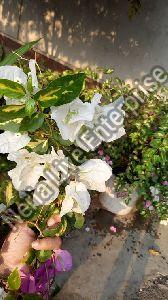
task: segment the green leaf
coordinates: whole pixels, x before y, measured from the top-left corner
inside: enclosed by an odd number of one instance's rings
[[[75,213],[75,220],[76,218],[75,222],[74,227],[78,229],[81,229],[83,227],[85,220],[85,219],[82,214]]]
[[[14,119],[21,118],[25,117],[25,105],[4,105],[6,106],[1,106],[0,109],[0,121],[3,122],[9,121]]]
[[[52,136],[54,139],[56,141],[60,144],[64,146],[68,146],[67,147],[73,144],[71,141],[67,140],[63,140],[60,134],[61,133],[59,133],[55,131],[56,132],[53,132]]]
[[[37,41],[33,41],[29,43],[27,43],[22,46],[15,51],[12,51],[14,52],[9,54],[0,62],[0,66],[11,65],[15,63],[18,59],[28,51],[36,44],[37,44],[39,40],[35,40]]]
[[[31,249],[30,250],[28,254],[27,259],[25,262],[27,265],[31,265],[36,257],[36,252],[33,248]]]
[[[13,198],[13,187],[12,182],[9,181],[6,188],[5,194],[6,198],[6,203],[8,208],[10,206]]]
[[[15,132],[15,133],[19,132],[19,128],[22,120],[24,119],[21,118],[17,118],[19,119],[15,119],[10,121],[6,121],[2,122],[0,120],[0,130]]]
[[[25,106],[25,111],[27,116],[31,117],[34,112],[35,114],[36,108],[35,107],[36,103],[34,99],[31,98],[27,100]]]
[[[18,290],[20,288],[21,282],[20,274],[19,273],[18,268],[16,268],[9,276],[7,282],[8,282],[8,286],[9,290]]]
[[[16,82],[6,79],[0,79],[0,96],[7,96],[7,97],[16,99],[20,99],[24,97],[26,92],[23,86],[20,84]]]
[[[7,297],[6,295],[5,300],[17,300],[17,295],[7,294]]]
[[[30,117],[26,117],[22,120],[19,130],[20,132],[24,132],[26,131],[33,132],[40,128],[42,125],[44,121],[44,114],[40,113],[41,114],[38,114],[33,117],[29,118]]]
[[[58,236],[62,236],[65,232],[67,228],[67,221],[66,217],[63,217],[60,224],[58,224],[56,228],[52,229],[45,229],[43,233],[45,237],[51,237]]]
[[[77,73],[79,74],[68,75],[58,78],[50,83],[46,88],[36,93],[34,97],[36,101],[40,102],[41,107],[49,107],[53,105],[58,106],[63,104],[68,103],[75,99],[80,93],[83,87],[85,77],[85,73]]]
[[[31,95],[32,93],[33,95],[33,87],[32,82],[32,78],[33,77],[29,76],[27,82],[27,89]]]
[[[45,154],[47,152],[48,148],[48,140],[38,140],[36,141],[31,141],[27,146],[27,148],[34,152],[35,152],[39,154]]]
[[[41,251],[36,251],[36,256],[40,262],[44,262],[49,259],[50,259],[52,255],[52,251],[50,250],[39,250]]]

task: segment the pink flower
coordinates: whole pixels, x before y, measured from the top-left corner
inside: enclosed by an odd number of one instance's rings
[[[162,184],[164,186],[168,186],[168,181],[163,181]]]
[[[101,156],[105,155],[104,154],[104,152],[101,148],[99,151],[98,149],[98,154]]]
[[[149,200],[146,201],[144,206],[146,207],[144,208],[149,208],[152,204],[153,203]]]
[[[110,157],[111,156],[107,155],[105,157],[106,162],[109,161],[110,161]]]
[[[107,162],[109,165],[112,165],[113,163],[111,160]]]
[[[110,229],[111,232],[116,233],[117,231],[116,227],[115,226],[111,226]]]

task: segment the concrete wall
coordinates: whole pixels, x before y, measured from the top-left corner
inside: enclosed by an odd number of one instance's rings
[[[148,73],[153,66],[157,65],[161,65],[166,69],[168,62],[168,21],[168,1],[162,0],[155,0],[142,1],[142,8],[139,14],[130,21],[128,17],[128,0],[23,0],[0,0],[0,30],[15,38],[24,41],[32,40],[40,37],[44,37],[39,44],[40,49],[57,59],[58,57],[66,62],[78,67],[89,65],[93,66],[97,65],[102,66],[114,66],[118,75],[125,79],[132,78],[140,78],[143,74]]]

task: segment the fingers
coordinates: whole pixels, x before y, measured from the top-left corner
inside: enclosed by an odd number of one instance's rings
[[[49,219],[47,223],[48,226],[50,227],[56,225],[61,222],[61,219],[60,215],[54,215],[50,218]]]
[[[36,236],[34,232],[31,228],[28,227],[26,223],[17,223],[12,230],[11,234],[12,233],[14,233],[16,235],[26,235],[26,237],[28,236],[32,238],[36,238],[34,237]]]
[[[17,223],[9,235],[6,239],[4,243],[2,249],[2,253],[1,251],[4,260],[7,265],[16,265],[20,263],[23,259],[26,254],[28,253],[31,248],[32,243],[35,239],[35,235],[33,231],[28,227],[26,223]]]
[[[32,247],[36,250],[55,250],[60,249],[62,241],[61,240],[59,237],[53,237],[55,238],[50,238],[38,239],[32,243]],[[47,223],[48,227],[54,227],[61,222],[61,217],[57,214],[58,215],[54,215],[50,218],[49,219]]]
[[[55,250],[60,249],[62,242],[60,238],[59,237],[55,237],[53,238],[49,238],[39,239],[35,241],[32,243],[32,247],[36,250]]]

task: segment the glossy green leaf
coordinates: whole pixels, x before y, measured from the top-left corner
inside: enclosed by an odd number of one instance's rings
[[[47,152],[48,148],[48,140],[42,140],[38,139],[40,140],[32,141],[27,145],[28,150],[29,148],[31,152],[32,151],[37,153],[40,154],[45,154]]]
[[[64,146],[68,146],[67,147],[73,144],[71,141],[67,140],[63,140],[59,132],[54,131],[52,135],[52,136],[54,139],[56,141],[60,144]]]
[[[37,41],[33,41],[25,44],[16,50],[9,54],[0,62],[0,66],[11,65],[15,63],[19,58],[31,49],[34,45],[38,43],[39,40],[35,40]]]
[[[62,236],[65,232],[67,228],[67,221],[66,217],[63,217],[60,224],[58,224],[56,228],[52,229],[45,229],[43,233],[45,237],[51,237],[58,236]]]
[[[39,102],[42,107],[49,107],[53,105],[58,106],[63,104],[68,103],[75,99],[80,93],[83,87],[85,77],[85,73],[77,73],[79,74],[67,75],[59,78],[53,81],[44,89],[38,92],[35,96],[35,100]]]
[[[79,214],[75,213],[75,222],[74,227],[78,229],[81,229],[83,227],[85,220],[85,219],[82,214]]]
[[[20,288],[21,282],[20,274],[19,273],[18,268],[17,268],[9,275],[8,279],[7,283],[8,281],[8,286],[9,290],[18,290]]]
[[[21,118],[25,117],[25,105],[4,105],[6,106],[1,106],[0,109],[0,121],[3,122],[9,121],[14,119]]]
[[[33,248],[31,249],[30,250],[28,254],[27,259],[25,263],[28,265],[31,265],[36,257],[36,252]]]
[[[52,251],[50,250],[39,250],[41,251],[36,251],[36,256],[40,262],[44,262],[50,258],[51,258],[52,254]]]
[[[31,117],[34,112],[35,114],[36,109],[35,104],[36,106],[36,103],[34,99],[31,98],[27,100],[25,104],[25,111],[27,116]]]
[[[0,96],[4,96],[15,99],[20,99],[24,97],[26,92],[23,86],[20,84],[16,82],[6,79],[0,79]]]
[[[19,119],[15,119],[7,121],[1,122],[0,120],[0,130],[15,132],[15,133],[19,132],[19,128],[22,120],[24,119],[20,118],[17,118]]]
[[[20,132],[24,132],[26,131],[33,132],[40,128],[42,125],[44,121],[44,114],[40,113],[41,114],[38,114],[30,118],[29,117],[25,117],[22,121],[19,129]]]

